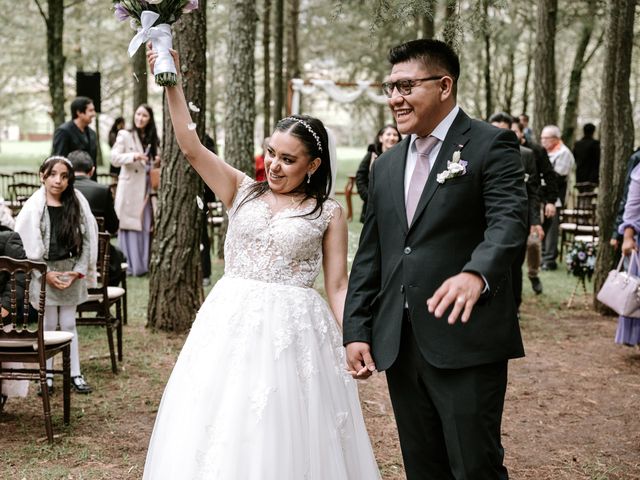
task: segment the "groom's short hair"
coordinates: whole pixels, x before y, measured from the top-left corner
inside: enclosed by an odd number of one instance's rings
[[[453,78],[455,91],[460,72],[460,65],[458,56],[452,48],[444,42],[432,39],[417,39],[391,48],[388,55],[389,62],[393,65],[414,60],[422,61],[428,69],[438,68]]]

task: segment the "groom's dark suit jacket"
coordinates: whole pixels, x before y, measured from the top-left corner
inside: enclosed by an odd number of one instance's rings
[[[384,370],[392,365],[398,354],[405,301],[407,302],[412,326],[420,351],[429,363],[440,368],[460,368],[524,356],[510,276],[511,263],[526,240],[527,195],[517,139],[513,132],[471,119],[460,110],[446,136],[418,204],[412,225],[407,225],[404,192],[404,172],[410,136],[379,157],[371,172],[368,211],[350,277],[344,316],[344,344],[359,341],[370,343],[377,370]],[[446,279],[464,271],[479,273],[485,278],[489,288],[475,306],[468,322],[449,325],[445,317],[438,319],[428,312],[425,302]],[[468,162],[466,174],[439,184],[435,175],[445,170],[455,151],[461,149],[461,159]]]

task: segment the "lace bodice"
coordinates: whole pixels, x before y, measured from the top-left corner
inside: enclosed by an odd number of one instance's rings
[[[301,215],[312,210],[313,206],[305,205],[286,208],[273,214],[268,203],[261,197],[252,200],[237,208],[248,193],[247,188],[255,182],[247,176],[243,181],[228,212],[229,223],[225,244],[225,276],[245,278],[274,283],[305,287],[312,287],[322,267],[322,243],[324,234],[335,211],[340,208],[338,203],[330,199],[323,204],[322,212],[302,217]]]

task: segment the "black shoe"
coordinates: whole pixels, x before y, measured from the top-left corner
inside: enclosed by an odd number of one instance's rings
[[[53,394],[54,393],[53,378],[47,376],[46,381],[49,395]],[[41,386],[38,391],[38,396],[42,396],[42,391]]]
[[[536,295],[540,295],[543,291],[543,287],[539,277],[530,277],[530,280],[532,288]]]
[[[79,374],[79,376],[72,377],[72,385],[74,389],[77,393],[86,394],[91,393],[92,389],[86,382],[83,376]]]
[[[553,271],[557,270],[557,264],[554,262],[550,262],[542,264],[541,269],[544,271]]]
[[[2,412],[6,403],[8,399],[7,395],[1,394],[0,395],[0,412]]]

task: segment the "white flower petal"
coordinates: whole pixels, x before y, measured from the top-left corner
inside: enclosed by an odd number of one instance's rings
[[[200,112],[200,108],[198,107],[190,101],[188,104],[189,109],[192,111],[197,113]]]
[[[196,129],[197,128],[197,124],[193,122],[192,122],[188,124],[187,128],[192,131]]]
[[[461,156],[460,151],[456,151],[453,153],[452,162],[457,163],[460,161]]]
[[[200,196],[196,196],[196,202],[199,209],[202,210],[204,209],[204,203]]]

